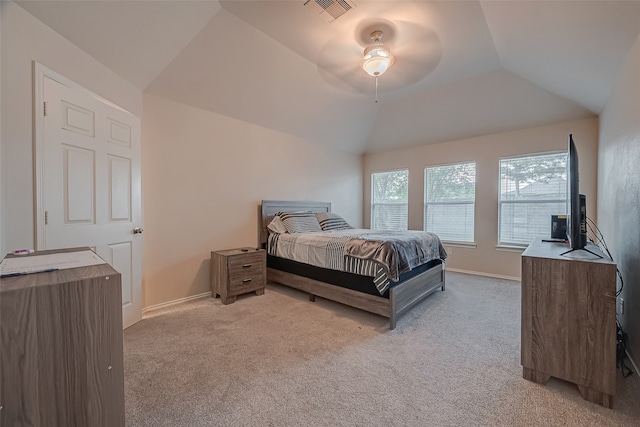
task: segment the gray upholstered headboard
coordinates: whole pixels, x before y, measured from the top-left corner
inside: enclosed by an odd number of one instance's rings
[[[297,201],[289,201],[263,200],[261,204],[261,209],[259,229],[259,241],[262,248],[267,243],[268,233],[267,226],[278,212],[293,212],[300,211],[323,212],[331,212],[331,202]]]

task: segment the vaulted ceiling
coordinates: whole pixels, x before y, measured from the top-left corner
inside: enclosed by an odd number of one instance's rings
[[[439,142],[593,116],[601,112],[628,53],[640,31],[640,1],[349,1],[353,8],[330,23],[328,13],[317,14],[312,0],[115,1],[17,1],[23,8],[141,90],[193,106],[305,138],[314,143],[359,153]],[[359,68],[363,49],[369,41],[368,34],[375,29],[384,29],[384,41],[396,56],[395,64],[379,79],[377,104],[374,79]]]

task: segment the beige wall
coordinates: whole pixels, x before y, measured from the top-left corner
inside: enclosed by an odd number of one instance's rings
[[[628,335],[628,349],[636,364],[640,361],[640,267],[640,186],[640,84],[638,80],[640,73],[640,37],[638,37],[600,118],[599,172],[598,177],[598,207],[599,227],[605,236],[606,242],[621,273],[624,281],[624,287],[620,296],[625,302],[625,311],[617,316]]]
[[[34,213],[32,133],[33,85],[32,61],[36,61],[139,116],[142,114],[142,93],[131,85],[12,2],[1,1],[2,84],[1,107],[2,117],[1,159],[2,183],[2,253],[18,248],[34,248]]]
[[[216,249],[257,244],[257,205],[261,199],[327,200],[333,202],[333,208],[355,226],[369,225],[370,174],[375,171],[408,168],[411,176],[409,223],[412,229],[422,229],[423,170],[425,166],[475,160],[478,168],[476,235],[477,248],[452,247],[449,267],[517,278],[520,273],[519,253],[496,250],[498,157],[566,149],[566,133],[573,132],[580,151],[581,161],[581,190],[588,195],[588,210],[593,217],[596,193],[595,178],[597,142],[597,119],[590,119],[439,144],[361,156],[317,147],[299,138],[152,96],[145,96],[143,124],[144,266],[145,307],[209,291],[209,252]],[[32,62],[37,61],[140,117],[143,110],[143,97],[141,92],[12,2],[0,2],[1,93],[0,182],[2,186],[0,244],[3,253],[11,249],[34,246],[32,130]]]
[[[214,249],[257,244],[257,206],[261,199],[327,200],[354,225],[360,225],[362,208],[362,177],[360,156],[311,146],[305,141],[274,131],[149,96],[145,98],[144,106],[150,110],[149,117],[143,117],[143,207],[145,219],[143,281],[146,305],[152,305],[206,292],[209,288],[209,252]],[[141,92],[12,2],[2,1],[1,6],[1,121],[0,180],[2,184],[0,248],[5,252],[13,249],[34,247],[34,212],[32,132],[32,62],[36,61],[74,81],[82,86],[142,118],[143,97]]]
[[[445,245],[449,253],[447,268],[502,277],[520,278],[520,250],[508,250],[497,248],[499,164],[500,157],[505,157],[566,150],[568,134],[573,133],[580,157],[580,192],[587,195],[587,211],[589,216],[595,220],[598,122],[595,118],[559,123],[551,125],[430,145],[365,155],[363,160],[364,208],[364,226],[368,227],[370,223],[371,174],[375,172],[400,169],[409,169],[409,228],[422,230],[423,221],[424,167],[470,161],[476,161],[476,192],[475,247]]]
[[[143,267],[145,306],[150,306],[210,291],[210,251],[245,246],[255,247],[258,243],[258,206],[261,199],[330,201],[334,210],[355,226],[361,226],[362,198],[362,178],[361,159],[359,155],[322,148],[290,135],[154,96],[144,95],[143,139],[144,249]]]

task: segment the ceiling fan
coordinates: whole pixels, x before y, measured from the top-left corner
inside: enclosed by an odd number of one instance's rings
[[[375,30],[371,34],[372,43],[365,48],[364,52],[364,56],[361,64],[364,71],[371,76],[375,77],[375,103],[378,103],[378,77],[385,73],[390,66],[394,63],[394,57],[387,45],[382,42],[383,32],[379,30]]]
[[[440,41],[433,30],[408,21],[367,20],[360,23],[351,35],[340,34],[330,39],[320,51],[317,62],[318,67],[361,92],[370,93],[375,89],[377,99],[377,79],[380,79],[380,92],[389,92],[411,86],[426,77],[438,65],[442,52]],[[372,76],[376,79],[375,85]]]
[[[385,73],[388,68],[394,63],[394,57],[386,44],[382,43],[383,32],[379,30],[375,30],[371,34],[372,43],[365,48],[364,52],[364,56],[362,60],[362,67],[365,72],[371,76],[378,77]]]

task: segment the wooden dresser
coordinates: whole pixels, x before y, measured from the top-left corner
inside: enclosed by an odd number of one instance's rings
[[[256,295],[263,295],[266,287],[266,251],[263,249],[247,248],[238,248],[211,252],[211,283],[212,295],[215,299],[219,296],[224,304],[229,304],[235,302],[237,295],[255,291]]]
[[[544,385],[551,376],[576,384],[584,398],[612,409],[616,384],[616,264],[609,259],[594,245],[588,245],[587,249],[604,257],[600,258],[585,251],[574,251],[565,255],[560,255],[569,249],[567,244],[543,242],[537,239],[522,254],[521,360],[524,378]]]
[[[0,279],[0,406],[0,426],[95,426],[116,427],[125,425],[121,279],[120,274],[107,263],[96,265],[4,278]],[[32,255],[57,253],[62,251],[40,251]]]

